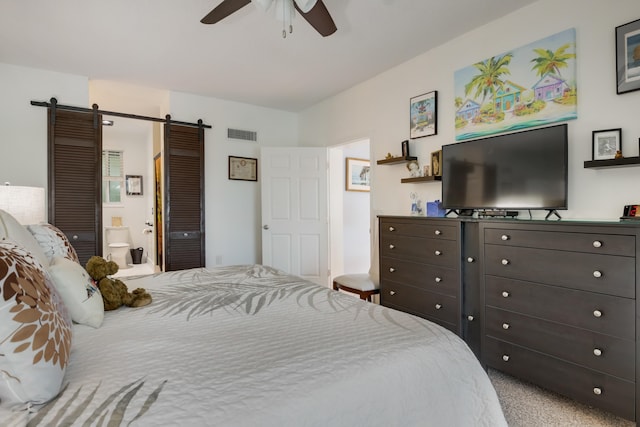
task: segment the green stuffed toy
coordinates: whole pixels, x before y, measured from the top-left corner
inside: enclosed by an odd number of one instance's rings
[[[147,305],[152,301],[151,295],[142,288],[138,288],[130,293],[126,285],[120,280],[109,277],[117,272],[119,268],[115,262],[106,260],[99,256],[93,256],[88,261],[86,265],[86,270],[94,281],[101,292],[104,304],[104,309],[107,311],[116,309],[123,305],[131,307],[139,307]]]

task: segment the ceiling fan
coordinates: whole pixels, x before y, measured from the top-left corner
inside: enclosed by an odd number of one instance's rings
[[[225,18],[253,1],[257,6],[266,11],[273,3],[275,14],[285,22],[289,22],[289,33],[293,28],[291,22],[294,15],[294,10],[298,11],[309,24],[324,37],[331,35],[338,29],[322,0],[224,0],[200,21],[205,24],[214,24]],[[286,32],[283,28],[283,37],[286,37]]]

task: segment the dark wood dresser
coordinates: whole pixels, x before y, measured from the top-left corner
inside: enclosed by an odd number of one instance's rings
[[[480,223],[484,293],[484,333],[482,348],[482,361],[487,365],[527,380],[587,404],[595,406],[632,420],[636,417],[637,344],[636,340],[638,239],[636,227],[564,222],[549,225],[536,223],[485,221]]]
[[[640,411],[640,301],[637,296],[640,285],[640,224],[628,222],[547,221],[504,219],[468,219],[380,216],[380,270],[381,304],[429,319],[455,332],[463,338],[485,366],[494,368],[587,404],[635,421]]]
[[[429,220],[425,218],[381,217],[379,222],[380,232],[380,301],[382,305],[427,318],[459,334],[461,313],[460,266],[461,241],[459,223],[445,220]]]

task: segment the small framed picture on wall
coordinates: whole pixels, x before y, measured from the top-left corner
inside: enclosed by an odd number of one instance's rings
[[[616,158],[618,151],[620,156],[622,152],[621,145],[621,128],[613,129],[593,131],[592,142],[592,156],[593,160],[604,160]]]
[[[402,157],[404,157],[405,158],[410,156],[409,151],[409,142],[408,140],[404,140],[403,142],[402,140],[401,147]]]
[[[410,99],[410,137],[411,139],[435,135],[437,134],[437,90],[416,96]]]

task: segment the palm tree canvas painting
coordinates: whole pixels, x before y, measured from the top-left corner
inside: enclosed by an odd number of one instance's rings
[[[455,72],[455,121],[457,141],[478,138],[493,134],[513,131],[577,118],[576,53],[576,30],[572,28],[510,51],[476,63]]]

